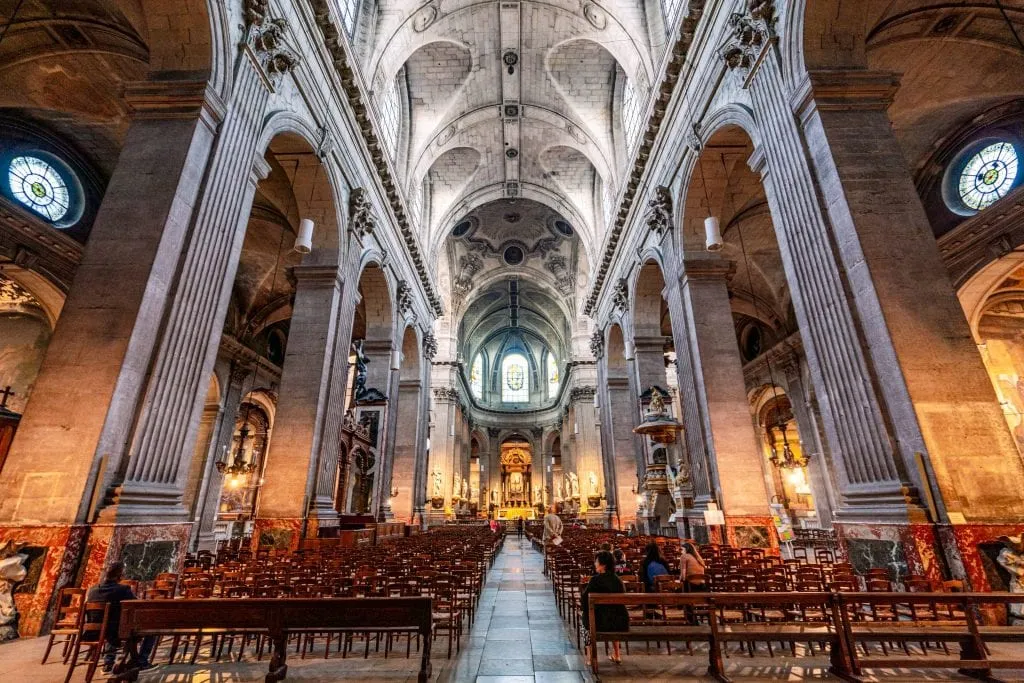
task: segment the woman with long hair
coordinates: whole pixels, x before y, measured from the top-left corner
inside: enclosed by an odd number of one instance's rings
[[[645,549],[645,557],[641,566],[641,577],[644,582],[645,586],[647,592],[654,592],[655,588],[655,577],[669,574],[668,568],[669,564],[662,554],[660,548],[656,542],[650,542]]]
[[[707,590],[705,574],[706,570],[706,565],[696,546],[692,542],[686,541],[682,543],[682,554],[680,560],[680,578],[686,592],[703,592]]]
[[[581,595],[581,606],[583,618],[585,622],[585,640],[590,648],[596,645],[591,642],[591,634],[586,630],[589,626],[589,595],[596,593],[625,593],[624,584],[615,572],[615,560],[612,552],[602,551],[597,553],[594,564],[595,573]],[[594,610],[595,614],[595,627],[598,632],[627,632],[629,628],[629,615],[624,605],[597,605]],[[615,663],[621,663],[620,642],[612,641],[613,652],[609,660]]]

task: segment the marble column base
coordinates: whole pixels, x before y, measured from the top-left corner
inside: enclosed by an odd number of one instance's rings
[[[168,524],[14,525],[0,527],[0,539],[27,542],[23,551],[30,555],[28,577],[16,588],[15,602],[20,615],[19,632],[22,637],[35,636],[46,632],[52,624],[57,591],[66,586],[89,587],[99,582],[104,568],[114,561],[125,562],[125,577],[151,581],[160,572],[180,572],[183,567],[193,523]]]
[[[447,520],[446,513],[442,510],[434,510],[432,509],[428,511],[426,516],[427,526],[439,526],[444,525]]]

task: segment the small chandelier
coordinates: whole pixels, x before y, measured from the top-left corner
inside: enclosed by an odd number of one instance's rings
[[[788,423],[780,419],[775,426],[769,426],[766,430],[767,436],[771,453],[769,460],[776,467],[780,469],[794,469],[806,466],[806,459],[802,457],[798,457],[793,451],[789,442],[787,434]],[[773,431],[775,427],[780,430],[782,438],[782,450],[780,454],[776,444]]]
[[[239,433],[239,443],[234,456],[233,460],[230,464],[225,461],[220,461],[216,462],[216,467],[219,473],[227,475],[234,478],[250,474],[255,471],[256,467],[255,458],[253,462],[246,462],[244,455],[244,447],[249,435],[248,423],[244,423]]]

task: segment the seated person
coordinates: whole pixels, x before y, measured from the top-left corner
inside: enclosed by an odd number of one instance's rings
[[[646,592],[655,592],[655,578],[669,573],[667,560],[663,556],[657,543],[651,542],[645,547],[645,557],[642,564],[641,571],[641,578],[645,585]]]
[[[122,601],[137,599],[129,586],[121,584],[124,568],[122,562],[114,562],[106,570],[102,582],[88,590],[86,602],[100,602],[109,603],[107,627],[105,635],[104,672],[111,672],[115,661],[117,652],[121,644],[119,633]],[[139,660],[132,663],[133,667],[144,669],[152,668],[149,659],[156,641],[154,636],[144,638],[139,649]],[[91,615],[86,614],[90,622],[94,621]],[[102,617],[100,616],[94,620],[99,621]]]
[[[604,550],[596,554],[594,566],[596,571],[581,595],[581,604],[583,619],[589,620],[589,595],[596,593],[625,593],[624,585],[615,572],[615,562],[613,554]],[[629,628],[629,615],[624,605],[596,605],[594,611],[596,630],[600,632],[627,632]],[[613,653],[610,659],[613,663],[621,663],[620,645],[619,641],[612,641]],[[585,639],[589,645],[591,634],[585,631]]]
[[[614,550],[613,555],[615,559],[615,571],[616,575],[620,576],[632,574],[633,570],[626,558],[623,550],[618,548]]]

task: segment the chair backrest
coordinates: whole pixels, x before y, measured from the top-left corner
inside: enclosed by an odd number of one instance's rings
[[[80,613],[79,626],[79,639],[81,643],[96,644],[103,644],[109,616],[109,602],[90,602],[86,601]]]
[[[60,588],[58,600],[56,623],[58,626],[63,625],[67,626],[74,625],[78,623],[82,605],[85,599],[86,590],[82,588],[72,587]]]

